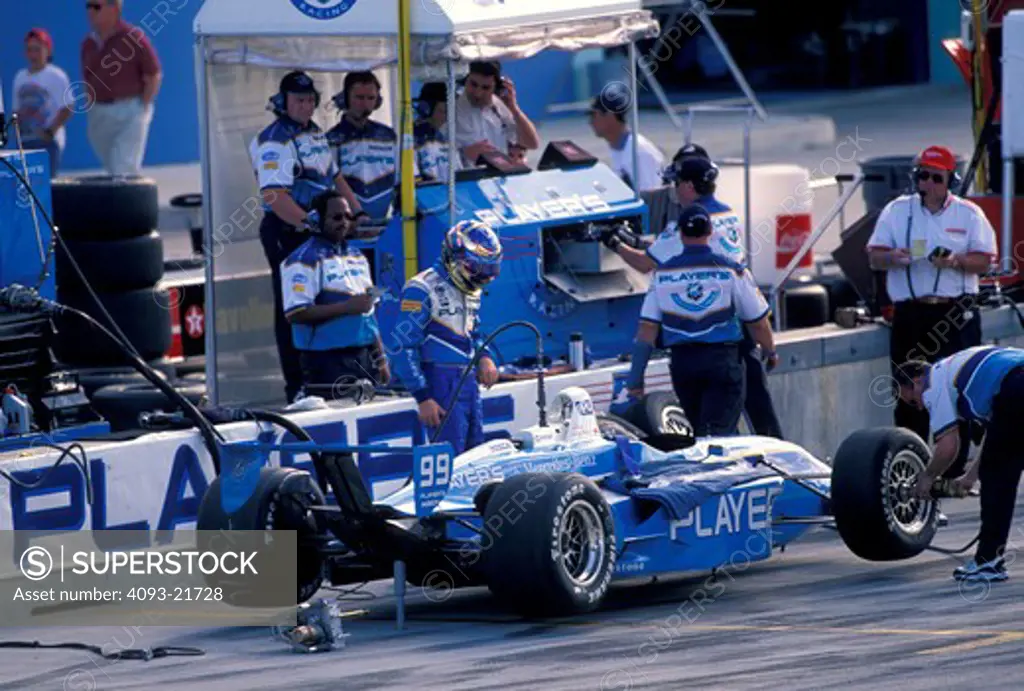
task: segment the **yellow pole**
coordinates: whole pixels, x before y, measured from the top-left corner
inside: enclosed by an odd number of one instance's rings
[[[399,0],[399,39],[398,52],[399,62],[398,73],[401,92],[401,129],[400,133],[401,151],[401,206],[403,214],[403,242],[405,261],[405,281],[419,272],[417,244],[415,197],[413,122],[411,85],[412,80],[411,51],[411,23],[410,0]]]
[[[987,106],[983,95],[984,89],[986,68],[984,62],[987,58],[985,28],[987,24],[987,13],[989,0],[973,0],[972,7],[973,38],[974,48],[972,58],[972,81],[973,131],[975,143],[979,140],[984,126]],[[975,175],[975,190],[977,194],[985,194],[988,186],[987,158],[982,156],[977,167]]]

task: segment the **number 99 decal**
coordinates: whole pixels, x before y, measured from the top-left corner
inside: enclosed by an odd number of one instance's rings
[[[427,488],[437,486],[445,486],[449,483],[450,477],[450,455],[446,453],[435,455],[425,455],[420,460],[420,488]]]

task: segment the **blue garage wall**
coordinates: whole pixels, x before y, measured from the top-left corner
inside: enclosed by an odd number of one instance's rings
[[[193,65],[192,21],[202,0],[126,0],[125,5],[126,20],[144,29],[157,50],[164,72],[164,81],[158,96],[144,163],[148,165],[189,162],[197,159],[199,150]],[[55,46],[54,63],[66,71],[72,83],[81,79],[80,46],[89,29],[85,14],[85,0],[43,0],[39,2],[4,2],[4,10],[0,15],[0,77],[3,81],[6,108],[11,110],[13,95],[11,91],[15,72],[25,66],[22,37],[33,26],[45,27],[52,35]],[[101,167],[87,140],[85,115],[76,115],[68,122],[68,139],[62,164],[64,171]]]
[[[128,0],[125,4],[126,20],[146,30],[158,53],[164,72],[164,81],[158,96],[144,164],[153,165],[193,162],[199,158],[199,150],[192,28],[193,18],[202,4],[202,0]],[[83,0],[43,0],[39,2],[5,2],[0,17],[0,69],[7,109],[12,107],[12,86],[15,73],[25,65],[22,37],[33,26],[44,27],[52,34],[55,45],[54,62],[67,72],[71,81],[81,80],[80,45],[88,30]],[[516,82],[522,107],[531,118],[542,117],[546,103],[572,101],[571,55],[559,52],[548,52],[524,61],[508,62],[505,72]],[[68,141],[62,164],[64,172],[101,167],[87,140],[85,115],[77,115],[68,122]]]

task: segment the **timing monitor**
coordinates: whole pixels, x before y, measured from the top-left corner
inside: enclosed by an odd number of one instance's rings
[[[569,140],[551,141],[546,148],[538,165],[537,170],[562,169],[592,166],[599,161],[596,157]]]
[[[481,154],[477,159],[475,167],[463,169],[456,171],[456,182],[477,180],[495,177],[527,174],[531,172],[531,168],[527,165],[518,163],[499,151],[489,151]]]

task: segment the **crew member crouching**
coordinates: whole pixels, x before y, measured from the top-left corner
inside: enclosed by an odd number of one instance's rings
[[[748,269],[715,251],[708,244],[713,229],[708,213],[701,205],[693,204],[682,211],[678,221],[683,251],[655,269],[642,309],[627,387],[630,396],[642,397],[646,366],[660,330],[671,354],[670,371],[673,388],[698,437],[734,435],[744,407],[745,368],[739,356],[744,323],[767,359],[769,371],[777,364],[772,331],[768,320],[769,308]]]
[[[333,190],[318,197],[312,203],[318,222],[314,235],[282,262],[281,273],[286,316],[291,325],[294,344],[299,353],[305,394],[330,397],[338,386],[354,383],[355,379],[368,379],[385,386],[390,380],[388,362],[384,355],[374,308],[376,299],[368,262],[359,249],[348,246],[346,237],[356,227],[356,220],[347,201]]]
[[[478,330],[482,288],[499,275],[502,249],[498,236],[488,225],[476,221],[463,221],[449,230],[444,238],[441,259],[432,267],[416,275],[405,284],[402,295],[400,319],[389,339],[389,352],[394,354],[394,364],[398,378],[419,404],[419,420],[426,425],[428,441],[449,442],[457,455],[484,442],[482,405],[478,382],[489,388],[499,379],[497,369],[490,356],[482,355],[475,377],[467,376],[461,390],[456,393],[455,389],[465,370],[482,346],[482,338]],[[438,428],[447,411],[451,412],[438,435]]]

